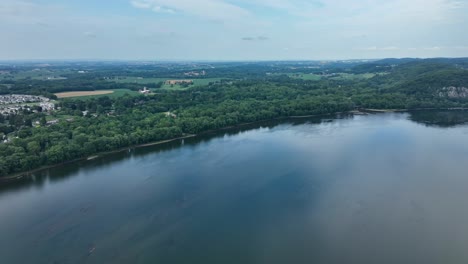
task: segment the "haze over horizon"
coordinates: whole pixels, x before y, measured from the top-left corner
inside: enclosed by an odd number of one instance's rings
[[[80,60],[91,59],[114,60],[237,60],[324,60],[347,59],[373,59],[393,57],[468,57],[468,37],[463,26],[468,25],[468,0],[417,0],[413,1],[395,0],[362,0],[353,2],[337,0],[308,1],[302,0],[285,1],[275,0],[118,0],[112,1],[72,0],[68,1],[54,0],[0,0],[0,60]]]

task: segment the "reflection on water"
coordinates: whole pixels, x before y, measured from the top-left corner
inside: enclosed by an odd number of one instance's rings
[[[285,120],[243,127],[152,147],[140,148],[44,171],[22,181],[3,185],[0,190],[0,263],[467,263],[468,213],[465,204],[467,193],[468,126],[462,125],[465,113],[418,112],[410,114],[382,114],[366,116]],[[429,123],[445,126],[425,126]],[[454,127],[448,127],[448,119]]]
[[[411,112],[410,119],[415,122],[425,124],[429,126],[448,127],[453,127],[459,125],[468,123],[468,111],[450,111],[448,110],[444,111],[434,110],[432,111],[417,111]]]
[[[208,141],[214,138],[226,136],[234,136],[240,133],[254,129],[266,128],[271,129],[285,122],[285,120],[279,121],[266,121],[237,127],[219,131],[209,132],[199,136],[170,142],[158,145],[138,148],[134,148],[115,153],[96,159],[76,162],[55,168],[43,170],[32,174],[19,180],[8,182],[0,182],[0,194],[4,191],[14,191],[23,188],[31,187],[40,188],[45,182],[49,181],[53,182],[63,180],[74,175],[81,170],[92,170],[97,167],[110,166],[114,163],[131,157],[135,157],[162,152],[169,151],[187,144],[188,146],[195,145]],[[339,115],[319,117],[302,118],[286,120],[290,125],[295,126],[306,124],[318,124],[322,122],[329,122],[335,119],[342,119],[351,118],[351,115],[345,114],[339,114]]]

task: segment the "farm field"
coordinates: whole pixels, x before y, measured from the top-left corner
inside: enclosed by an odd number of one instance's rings
[[[131,77],[119,77],[117,78],[109,80],[112,81],[119,83],[135,83],[144,85],[146,84],[150,84],[162,82],[164,83],[168,80],[176,79],[178,78],[151,78]],[[162,89],[173,90],[184,90],[194,86],[200,86],[207,85],[211,82],[216,82],[221,80],[221,78],[212,78],[198,79],[184,78],[189,80],[193,80],[194,84],[188,87],[184,87],[179,85],[170,85],[162,84],[164,85],[160,88]]]
[[[277,76],[286,75],[291,78],[296,79],[308,80],[317,81],[321,80],[322,77],[320,75],[312,73],[272,73],[274,74],[270,74],[270,76]]]
[[[111,90],[108,91],[78,91],[68,92],[56,93],[55,95],[59,98],[80,97],[85,96],[102,95],[111,94],[115,92]]]
[[[118,97],[122,96],[126,94],[132,95],[136,95],[140,94],[136,91],[134,91],[126,89],[117,89],[115,90],[109,90],[87,91],[79,91],[67,92],[57,93],[55,94],[59,99],[68,98],[78,97],[83,98],[87,98],[105,96],[114,97]]]
[[[111,81],[119,83],[129,83],[146,84],[162,82],[164,82],[170,78],[150,78],[132,77],[117,77],[113,79],[109,79],[109,81]]]
[[[385,73],[376,74],[372,73],[355,74],[345,73],[341,73],[329,75],[326,75],[322,76],[317,74],[311,73],[283,73],[289,76],[291,78],[298,79],[315,81],[319,81],[323,78],[328,78],[334,80],[354,80],[365,79],[369,79],[377,75],[384,75]],[[282,75],[280,74],[274,74],[277,75]]]
[[[321,78],[321,76],[316,74],[310,73],[299,73],[295,74],[295,73],[293,74],[288,74],[289,77],[297,79],[310,80],[315,81],[319,81]]]
[[[340,73],[335,76],[329,78],[335,80],[354,80],[365,79],[369,79],[377,75],[383,75],[382,73],[380,74],[368,73],[358,74]]]
[[[24,79],[41,80],[49,80],[51,81],[56,80],[60,80],[67,79],[60,76],[67,74],[74,73],[73,71],[69,70],[54,70],[42,69],[38,69],[36,70],[35,70],[15,72],[8,74],[4,74],[0,75],[0,80],[20,80]]]

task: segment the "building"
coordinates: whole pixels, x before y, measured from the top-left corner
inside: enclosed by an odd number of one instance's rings
[[[148,87],[144,87],[143,90],[139,90],[139,93],[144,94],[150,94],[151,92],[152,91],[146,88]]]
[[[193,71],[184,73],[185,76],[205,76],[206,74],[206,73],[204,70],[200,72]]]

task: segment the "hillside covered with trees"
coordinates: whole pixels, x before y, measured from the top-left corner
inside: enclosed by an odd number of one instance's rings
[[[122,65],[86,65],[89,74],[77,74],[69,68],[79,68],[75,65],[62,65],[48,70],[54,70],[67,79],[51,81],[28,77],[22,78],[14,77],[15,72],[29,71],[35,67],[28,68],[1,66],[1,71],[8,72],[12,76],[0,78],[0,92],[4,94],[41,94],[55,99],[54,92],[67,91],[122,89],[137,90],[143,88],[141,83],[120,83],[113,81],[115,76],[148,76],[152,78],[182,78],[187,71],[206,71],[206,78],[218,77],[223,79],[204,85],[190,86],[185,89],[172,90],[152,87],[153,95],[126,95],[118,97],[104,96],[96,97],[61,99],[56,103],[56,110],[49,112],[31,109],[9,114],[0,115],[0,135],[9,140],[0,144],[0,176],[6,176],[48,165],[52,165],[126,147],[198,133],[257,121],[298,116],[327,114],[365,108],[382,109],[408,109],[468,107],[468,99],[462,92],[452,93],[446,87],[454,87],[461,91],[468,86],[467,60],[434,59],[428,60],[405,59],[367,62],[348,62],[324,63],[320,62],[262,63],[239,63],[211,65],[152,65],[148,66]],[[57,119],[57,123],[51,124],[46,121]]]

